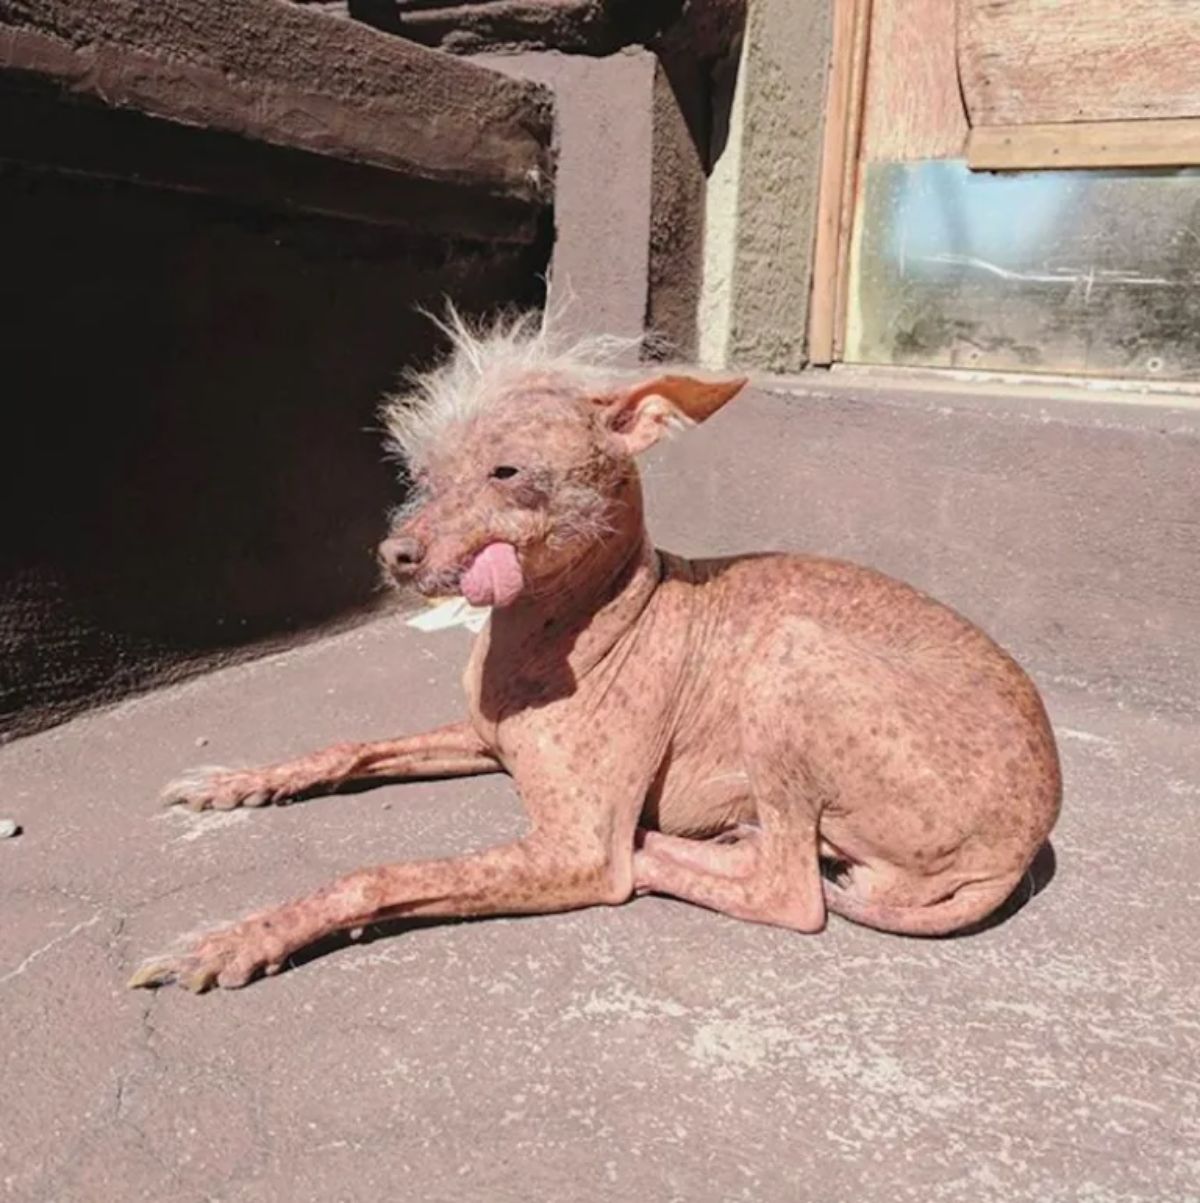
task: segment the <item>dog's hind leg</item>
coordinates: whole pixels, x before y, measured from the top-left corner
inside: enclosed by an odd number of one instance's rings
[[[817,932],[825,926],[826,910],[818,856],[817,814],[802,802],[788,802],[784,782],[763,783],[761,772],[755,789],[760,826],[742,825],[732,833],[707,840],[693,840],[650,831],[641,832],[634,856],[634,888],[637,893],[656,893],[672,896],[749,921],[778,925],[805,932]]]
[[[825,905],[817,856],[816,828],[800,844],[774,837],[765,830],[749,829],[735,841],[686,839],[654,832],[642,832],[634,857],[634,888],[637,893],[657,893],[685,900],[742,919],[809,932],[821,931],[825,923]]]

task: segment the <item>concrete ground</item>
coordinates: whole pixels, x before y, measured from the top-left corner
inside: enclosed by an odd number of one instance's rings
[[[428,927],[340,949],[239,993],[127,992],[122,983],[136,962],[180,933],[301,892],[366,861],[453,853],[514,835],[521,819],[505,778],[397,786],[280,809],[207,816],[156,810],[155,789],[183,764],[280,758],[346,735],[379,736],[453,716],[465,631],[421,635],[388,618],[316,645],[205,677],[0,750],[4,811],[22,819],[25,834],[0,845],[0,1194],[20,1200],[567,1200],[1171,1200],[1200,1199],[1200,994],[1194,732],[1059,692],[1049,698],[1066,765],[1067,804],[1055,839],[1058,873],[1041,895],[1002,926],[965,939],[929,942],[889,937],[835,920],[816,938],[746,925],[663,899],[562,916]]]
[[[935,942],[889,937],[836,920],[817,938],[750,926],[661,898],[562,916],[428,926],[340,948],[239,993],[127,992],[123,983],[136,963],[185,932],[300,893],[365,862],[456,853],[519,833],[521,815],[505,777],[395,786],[278,809],[203,816],[157,809],[157,788],[187,764],[271,761],[330,742],[419,729],[456,716],[467,632],[420,634],[390,616],[284,654],[222,671],[0,748],[0,816],[19,819],[25,832],[0,846],[0,1198],[47,1201],[100,1200],[648,1200],[1062,1201],[1174,1203],[1200,1199],[1200,855],[1196,726],[1184,714],[1075,684],[1067,671],[1042,673],[1066,768],[1066,804],[1054,841],[1058,872],[1042,893],[1005,923],[970,937]],[[697,488],[691,510],[676,500],[658,525],[667,545],[695,551],[713,514],[752,479],[745,469],[691,477],[698,460],[679,445],[650,467],[652,493]],[[760,397],[699,458],[787,426],[782,402]],[[1030,628],[1020,595],[981,592],[968,609],[1008,641]],[[967,598],[999,561],[980,554],[955,578],[966,543],[919,572]],[[967,470],[957,449],[943,477],[922,442],[930,494],[947,522],[966,520],[950,491]],[[827,443],[842,449],[840,507],[859,470],[872,490],[882,473],[848,433]],[[779,542],[739,508],[716,541]],[[885,506],[858,528],[904,552]],[[799,480],[783,491],[806,527],[836,518],[796,502]],[[782,469],[764,436],[756,464],[778,483]],[[933,522],[908,528],[924,549],[940,538]]]

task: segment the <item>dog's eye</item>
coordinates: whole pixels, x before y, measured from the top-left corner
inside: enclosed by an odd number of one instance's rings
[[[519,474],[519,468],[512,466],[502,465],[494,468],[491,473],[492,478],[501,480],[510,479]]]

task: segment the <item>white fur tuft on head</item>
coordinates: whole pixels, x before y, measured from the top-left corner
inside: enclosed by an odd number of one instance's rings
[[[621,366],[641,344],[641,340],[603,336],[570,341],[556,337],[550,329],[552,314],[535,312],[503,315],[487,323],[471,325],[449,304],[444,318],[431,318],[452,344],[448,359],[431,371],[407,373],[402,391],[386,399],[382,412],[389,452],[410,465],[419,465],[426,450],[451,428],[469,420],[533,382],[545,392],[562,392],[565,398],[588,392],[600,394],[622,375]]]

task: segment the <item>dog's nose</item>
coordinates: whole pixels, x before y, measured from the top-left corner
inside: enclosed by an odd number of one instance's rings
[[[379,545],[378,554],[381,563],[388,571],[397,576],[409,575],[418,567],[425,555],[425,549],[418,539],[410,536],[396,535],[386,539]]]

